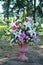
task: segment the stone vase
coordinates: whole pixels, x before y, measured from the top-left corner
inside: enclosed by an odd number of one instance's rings
[[[19,56],[18,59],[23,61],[28,60],[28,57],[26,57],[26,53],[28,50],[28,44],[23,44],[22,46],[18,45]]]

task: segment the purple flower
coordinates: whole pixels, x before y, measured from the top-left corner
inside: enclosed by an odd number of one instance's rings
[[[37,38],[36,34],[35,36],[34,34],[33,38]]]
[[[27,23],[29,21],[27,17],[26,20]]]
[[[20,37],[24,38],[25,37],[25,33],[23,33],[25,32],[21,33]]]
[[[21,37],[17,40],[19,41],[23,41],[23,38]]]

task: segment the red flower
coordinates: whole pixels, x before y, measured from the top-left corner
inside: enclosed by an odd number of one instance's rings
[[[19,24],[19,22],[14,23],[16,24],[17,27]]]
[[[18,28],[15,26],[13,26],[12,29],[15,30]]]
[[[26,31],[26,35],[30,34],[28,33],[30,32]]]

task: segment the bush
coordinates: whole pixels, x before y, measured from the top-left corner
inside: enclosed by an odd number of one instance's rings
[[[9,37],[6,35],[2,35],[1,40],[8,40]]]
[[[9,29],[7,25],[3,26],[0,26],[0,40],[8,40],[9,38],[9,34],[8,33]]]

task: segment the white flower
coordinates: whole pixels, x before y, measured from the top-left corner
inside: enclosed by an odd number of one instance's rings
[[[14,33],[14,30],[10,29],[10,32],[13,33]]]
[[[31,29],[30,28],[29,32],[32,37],[33,35],[33,30]]]
[[[28,21],[27,23],[26,21],[22,24],[25,25],[27,27],[31,28],[31,23]]]
[[[33,36],[33,34],[36,35],[36,28],[31,29],[33,28],[31,28],[29,31],[31,36]]]
[[[18,35],[19,38],[22,30],[20,28]]]
[[[25,17],[30,21],[32,21],[32,18],[30,17]]]
[[[13,31],[14,36],[15,34],[15,38],[18,37],[20,37],[21,31],[22,30],[18,30],[18,32],[16,29],[15,31]]]
[[[40,24],[37,22],[34,24],[37,26]]]
[[[8,24],[11,26],[15,25],[15,23],[13,21],[12,19],[11,23]]]

